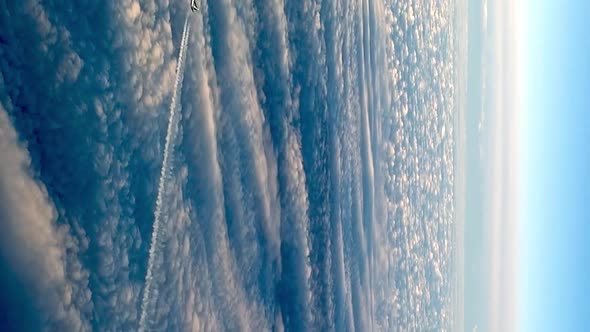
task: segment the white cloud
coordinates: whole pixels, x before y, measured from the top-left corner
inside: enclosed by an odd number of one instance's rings
[[[11,29],[6,30],[7,45],[3,68],[9,76],[11,94],[18,97],[14,105],[23,137],[31,139],[31,154],[44,156],[41,175],[58,196],[60,223],[68,224],[78,240],[87,245],[79,253],[68,250],[68,257],[80,255],[85,258],[82,262],[92,272],[87,281],[92,288],[91,311],[85,308],[86,319],[96,319],[105,329],[126,330],[136,321],[141,280],[133,280],[141,262],[136,256],[142,251],[137,217],[141,215],[136,198],[148,196],[149,189],[136,180],[143,175],[130,171],[135,166],[148,174],[159,158],[157,110],[164,106],[172,88],[174,69],[170,25],[166,12],[168,6],[157,1],[137,3],[131,0],[121,3],[83,3],[76,7],[69,3],[26,1],[9,6],[11,16],[5,16]],[[89,301],[85,292],[74,292],[73,302]],[[15,43],[16,38],[25,39],[27,43]],[[68,270],[65,275],[75,274]]]
[[[487,316],[489,324],[480,328],[492,331],[515,331],[516,327],[518,295],[515,289],[516,281],[518,249],[516,242],[517,220],[516,184],[518,179],[516,171],[518,138],[516,131],[517,113],[516,105],[518,93],[516,59],[518,23],[514,10],[515,3],[510,1],[499,1],[490,8],[489,25],[490,29],[487,47],[489,60],[487,71],[489,72],[488,87],[486,95],[489,101],[484,105],[489,129],[487,137],[485,180],[486,202],[484,214],[488,237],[486,243],[488,262],[489,284],[487,289],[488,309]]]
[[[31,167],[31,161],[24,144],[20,142],[4,107],[0,103],[0,223],[2,230],[0,237],[0,253],[10,262],[17,273],[25,282],[43,313],[42,318],[46,328],[83,331],[89,329],[85,310],[88,310],[89,291],[86,287],[87,274],[79,265],[75,257],[67,254],[66,249],[77,253],[78,245],[71,236],[67,225],[57,225],[56,220],[57,214],[44,186],[33,177],[34,171]],[[0,89],[4,89],[2,77],[0,77]]]
[[[449,165],[447,137],[452,137],[452,128],[445,126],[444,99],[427,78],[438,77],[447,84],[448,68],[435,67],[445,62],[436,51],[441,41],[426,39],[438,34],[446,8],[436,12],[436,25],[422,22],[429,12],[418,4],[398,10],[368,1],[343,6],[340,2],[296,1],[223,1],[203,2],[200,14],[194,14],[182,103],[182,113],[166,207],[161,257],[157,259],[155,327],[174,330],[264,329],[299,327],[307,330],[329,319],[327,325],[368,330],[391,327],[393,320],[410,329],[420,322],[420,313],[431,299],[440,300],[445,280],[447,244],[432,245],[450,214],[441,207],[449,195],[444,187]],[[56,193],[60,222],[69,224],[79,243],[68,244],[67,259],[59,249],[54,256],[69,262],[56,274],[67,280],[71,266],[83,267],[68,260],[80,255],[90,274],[82,271],[78,289],[92,288],[93,293],[74,291],[81,321],[92,321],[107,330],[137,329],[145,249],[161,159],[161,138],[173,84],[178,31],[187,9],[184,2],[126,0],[114,3],[89,3],[73,17],[73,5],[45,1],[45,10],[30,0],[15,17],[15,31],[33,41],[22,52],[42,51],[30,57],[37,64],[18,74],[14,88],[24,95],[24,104],[35,112],[20,134],[32,138],[31,129],[59,128],[60,135],[43,132],[43,142],[33,146],[31,155],[44,154],[49,158],[43,176]],[[398,38],[416,38],[416,46],[384,42],[392,33]],[[66,228],[56,227],[52,234],[58,244],[65,238]],[[43,217],[54,221],[58,214],[47,197],[48,210]],[[312,131],[301,133],[302,119],[314,122]],[[427,194],[435,197],[433,205],[420,206]],[[33,22],[34,29],[19,25],[25,18]],[[428,116],[416,111],[417,103],[428,109]],[[312,222],[328,234],[312,233]],[[443,156],[441,162],[428,159],[429,153]],[[388,141],[388,151],[379,151],[383,139]],[[434,308],[429,319],[446,311]],[[433,274],[433,286],[427,283],[427,273]],[[67,167],[67,177],[54,169]],[[427,123],[424,128],[415,126],[420,120]],[[27,86],[29,79],[42,82]],[[313,259],[323,264],[312,267]]]

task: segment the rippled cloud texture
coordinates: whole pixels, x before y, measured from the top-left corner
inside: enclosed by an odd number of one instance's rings
[[[453,199],[454,94],[453,81],[453,2],[274,0],[202,0],[200,12],[188,15],[190,27],[174,137],[170,139],[170,162],[162,195],[160,234],[156,246],[146,322],[151,329],[200,331],[409,330],[449,329],[453,321],[454,250]],[[0,324],[18,329],[135,331],[139,325],[156,201],[183,26],[189,7],[188,1],[126,1],[76,2],[22,0],[0,2],[0,251],[2,297]]]

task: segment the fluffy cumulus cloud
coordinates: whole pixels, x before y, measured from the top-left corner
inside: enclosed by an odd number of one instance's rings
[[[418,4],[399,1],[385,7],[384,16],[392,42],[387,44],[388,64],[392,87],[392,111],[382,113],[381,124],[383,133],[381,149],[385,198],[383,203],[387,222],[379,224],[380,245],[377,253],[380,264],[378,290],[381,300],[376,309],[379,325],[386,329],[418,330],[449,328],[453,322],[452,294],[454,282],[453,197],[452,185],[454,180],[453,157],[453,93],[453,31],[452,20],[454,11],[451,3],[424,2]]]
[[[92,294],[92,309],[84,311],[83,320],[92,322],[88,327],[99,325],[107,329],[124,329],[135,325],[137,314],[137,299],[142,286],[139,276],[143,273],[145,247],[140,232],[149,220],[143,209],[151,209],[152,203],[142,207],[136,199],[151,199],[152,184],[141,182],[156,175],[151,171],[159,158],[157,110],[167,102],[174,69],[173,51],[169,20],[156,3],[148,4],[137,13],[137,3],[81,3],[80,7],[54,2],[23,1],[6,5],[3,15],[2,49],[3,53],[2,69],[11,106],[8,111],[20,136],[27,144],[32,160],[32,167],[46,187],[56,206],[55,219],[72,230],[74,240],[81,243],[79,250],[80,261],[90,273],[87,282]],[[75,295],[87,297],[86,291]]]
[[[52,329],[83,330],[89,327],[82,311],[88,309],[90,292],[87,287],[87,273],[81,269],[75,257],[67,252],[76,252],[80,246],[71,236],[67,225],[58,225],[56,221],[57,212],[43,184],[37,180],[31,167],[31,159],[24,143],[20,141],[4,106],[11,107],[9,99],[5,92],[3,79],[0,75],[0,92],[3,98],[0,108],[0,187],[0,227],[2,227],[0,253],[3,260],[9,263],[18,278],[22,278],[24,287],[23,292],[28,293],[43,311],[43,316],[31,319],[40,319],[42,323]],[[10,293],[3,287],[5,295]]]
[[[438,329],[449,326],[452,233],[452,48],[451,3],[442,2],[278,0],[264,1],[201,1],[201,12],[191,14],[185,1],[112,1],[69,4],[27,0],[0,6],[0,67],[3,79],[0,119],[0,208],[3,257],[29,288],[20,297],[32,296],[43,315],[40,322],[51,330],[136,330],[144,308],[148,327],[163,330],[211,331],[230,330],[376,330]],[[178,135],[171,135],[168,172],[159,180],[183,23],[187,17],[190,28],[182,88],[178,96],[178,116],[172,126]],[[142,307],[149,248],[153,248],[153,277],[148,307]],[[159,192],[162,204],[159,237],[151,244],[155,202]]]

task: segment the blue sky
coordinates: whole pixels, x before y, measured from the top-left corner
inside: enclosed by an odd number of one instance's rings
[[[590,4],[585,1],[554,2],[555,1],[528,1],[524,27],[523,107],[520,120],[522,149],[520,189],[520,221],[521,265],[519,281],[521,324],[519,331],[581,331],[590,329],[590,282],[590,249],[587,241],[590,235],[590,214],[588,208],[590,201],[590,96],[588,92],[590,85],[590,40],[587,35],[590,30]]]
[[[480,331],[510,330],[523,331],[585,331],[590,329],[590,267],[590,251],[587,240],[590,236],[590,213],[587,207],[590,202],[590,40],[590,4],[583,1],[556,2],[547,0],[498,1],[470,0],[469,25],[468,99],[466,113],[466,142],[465,293],[465,328],[468,332],[476,325]]]

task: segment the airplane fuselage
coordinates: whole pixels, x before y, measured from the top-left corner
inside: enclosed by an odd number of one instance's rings
[[[200,11],[199,5],[197,4],[197,0],[191,0],[191,11],[195,12],[196,11]]]

